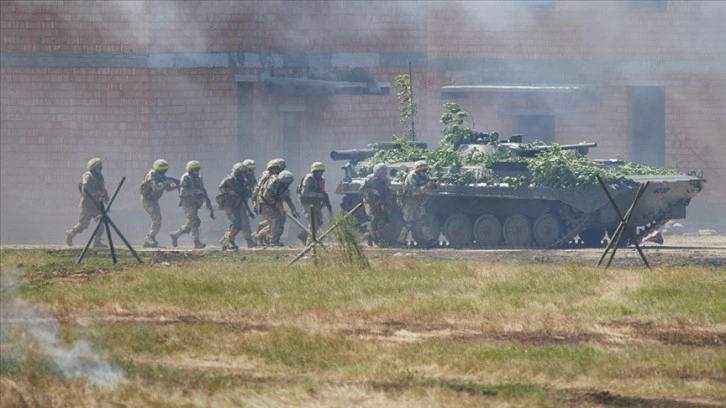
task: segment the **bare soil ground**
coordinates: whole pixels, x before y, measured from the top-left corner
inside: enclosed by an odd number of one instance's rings
[[[366,248],[366,254],[372,258],[387,256],[411,256],[417,259],[448,260],[478,260],[490,262],[517,263],[569,264],[585,266],[595,266],[604,254],[606,248],[548,249],[457,249],[442,247],[429,249],[413,248]],[[665,235],[663,244],[648,242],[640,244],[643,256],[651,267],[700,265],[726,269],[726,234],[718,234],[707,232],[677,235]],[[624,248],[617,248],[611,262],[610,267],[646,267],[643,259],[635,246]],[[292,258],[304,249],[300,247],[282,247],[280,248],[239,248],[239,254],[254,253],[274,256],[280,259]],[[159,261],[167,260],[171,261],[180,257],[194,257],[192,249],[181,247],[177,249],[166,248],[146,250],[154,252],[161,251],[156,257]],[[605,267],[614,251],[610,250],[605,255],[600,267]],[[211,246],[201,251],[219,251],[218,247]]]
[[[645,267],[644,257],[651,267],[700,265],[726,269],[726,234],[709,231],[677,235],[664,235],[664,244],[648,242],[640,244],[643,258],[635,246],[617,249],[611,263],[610,267]],[[567,264],[586,266],[595,266],[605,252],[605,248],[539,249],[457,249],[445,247],[426,249],[413,247],[409,248],[366,248],[366,254],[371,258],[390,256],[400,257],[409,256],[419,259],[444,260],[478,260],[490,262],[517,263]],[[198,254],[211,251],[220,251],[221,247],[209,244],[206,249],[198,250],[182,245],[178,248],[163,247],[151,249],[133,248],[138,252],[155,252],[154,262],[170,261],[196,258]],[[236,255],[254,254],[267,255],[283,260],[292,259],[303,250],[303,246],[287,246],[276,248],[259,247],[250,249],[241,247]],[[600,267],[605,267],[614,251],[610,250],[605,255]],[[116,249],[127,250],[124,246],[116,242]],[[5,247],[38,247],[36,246],[18,246],[9,245]],[[58,249],[67,248],[64,246],[51,246]],[[311,255],[313,251],[308,251],[306,258]]]

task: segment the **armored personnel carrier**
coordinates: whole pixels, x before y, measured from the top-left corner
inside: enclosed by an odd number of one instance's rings
[[[600,174],[622,214],[626,213],[633,202],[640,183],[650,182],[630,217],[630,226],[636,226],[638,240],[663,226],[668,220],[686,218],[686,206],[702,189],[706,180],[696,173],[686,175],[670,171],[633,175],[632,167],[620,160],[593,160],[585,157],[589,149],[597,146],[596,142],[567,145],[523,144],[521,134],[500,141],[497,133],[481,133],[470,143],[456,145],[453,151],[468,164],[439,167],[433,163],[430,177],[439,179],[441,186],[429,192],[425,205],[426,213],[420,223],[413,226],[412,237],[416,245],[428,247],[442,244],[458,248],[557,248],[602,246],[620,223],[620,219],[594,175]],[[421,157],[408,156],[408,160],[386,162],[393,189],[398,190],[405,174],[411,169],[415,160],[424,159],[429,151],[424,143],[406,145],[394,142],[371,145],[365,149],[331,151],[330,159],[346,161],[344,180],[337,186],[336,193],[342,195],[342,208],[349,211],[362,200],[359,190],[365,177],[370,174],[382,151],[414,147],[420,151]],[[556,171],[543,180],[537,173],[537,166],[548,165],[549,161],[534,162],[540,155],[557,153],[580,166],[576,174],[559,175]],[[398,209],[389,218],[383,239],[390,243],[395,242],[404,222]],[[356,213],[361,223],[367,221],[364,212]],[[482,159],[480,164],[471,164],[473,156]],[[562,183],[566,179],[574,182]]]

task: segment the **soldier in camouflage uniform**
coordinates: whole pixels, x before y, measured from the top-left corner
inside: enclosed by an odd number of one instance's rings
[[[323,174],[325,170],[325,165],[321,162],[313,162],[310,171],[302,180],[298,189],[298,195],[308,222],[308,229],[312,232],[313,224],[312,220],[314,215],[316,231],[319,231],[323,224],[322,206],[326,207],[329,215],[332,215],[332,207],[328,195],[325,190],[325,181]],[[306,231],[301,231],[298,237],[305,245],[311,244],[308,240],[312,238],[307,236]]]
[[[206,247],[206,244],[200,241],[199,232],[199,228],[201,221],[197,214],[198,210],[205,203],[210,212],[210,219],[215,219],[211,202],[206,191],[202,177],[200,175],[200,163],[197,161],[189,161],[186,166],[187,171],[180,180],[180,196],[181,200],[180,205],[183,209],[187,219],[186,223],[181,226],[176,230],[170,233],[170,237],[174,248],[178,247],[178,238],[186,233],[190,233],[194,241],[194,246],[197,250]]]
[[[162,222],[162,218],[159,200],[165,191],[171,191],[178,188],[178,180],[166,177],[166,173],[168,169],[168,162],[162,159],[154,161],[151,169],[145,176],[140,188],[142,206],[149,215],[152,221],[149,229],[143,244],[143,248],[154,248],[158,247],[158,243],[155,238],[160,230]]]
[[[408,234],[416,223],[420,221],[425,212],[424,204],[427,198],[426,193],[429,190],[437,187],[437,183],[428,178],[429,165],[424,161],[416,161],[414,165],[413,169],[408,173],[402,186],[398,193],[397,198],[398,203],[402,210],[404,222],[404,225],[398,238],[397,245],[406,247]]]
[[[370,221],[370,231],[365,236],[369,246],[387,247],[390,244],[382,238],[382,234],[388,220],[389,215],[393,209],[393,194],[390,181],[388,178],[388,169],[385,164],[379,163],[374,166],[373,173],[367,176],[360,189],[363,199],[365,211]]]
[[[284,170],[275,176],[271,176],[262,189],[259,199],[259,205],[262,215],[267,223],[260,235],[265,234],[269,234],[269,238],[270,246],[285,246],[279,240],[284,230],[284,226],[286,219],[284,212],[283,205],[289,195],[289,187],[294,180],[294,176],[291,172]],[[298,212],[293,207],[291,211]]]
[[[254,210],[256,214],[261,214],[260,201],[261,203],[261,193],[267,183],[273,175],[277,175],[282,171],[278,159],[273,159],[267,162],[266,170],[261,175],[259,179],[254,186],[251,198]],[[261,245],[269,244],[269,233],[261,235],[262,230],[269,231],[269,228],[265,229],[267,226],[267,222],[263,219],[258,225],[256,231],[253,235],[253,238]]]
[[[72,241],[75,236],[89,227],[91,219],[101,215],[100,211],[91,199],[98,203],[109,204],[109,198],[108,193],[105,187],[104,178],[102,174],[102,170],[103,166],[100,158],[93,158],[87,164],[87,170],[83,175],[79,190],[81,194],[80,205],[81,210],[80,215],[79,222],[70,229],[66,231],[66,244],[72,247]],[[106,245],[101,241],[102,233],[100,229],[94,238],[94,247],[105,247]],[[90,200],[88,194],[92,197]]]
[[[248,197],[252,198],[252,194],[257,184],[257,178],[255,174],[256,164],[254,160],[250,159],[246,159],[241,163],[246,166],[248,170],[247,179],[247,185],[249,190],[248,193]]]
[[[220,209],[224,211],[230,222],[229,226],[220,242],[223,250],[229,249],[234,250],[239,249],[234,239],[241,230],[248,247],[253,247],[257,245],[251,236],[250,219],[255,217],[249,207],[248,201],[250,193],[248,182],[249,169],[244,163],[236,163],[232,168],[232,173],[222,180],[219,186],[220,194],[215,197]]]
[[[282,158],[277,158],[269,161],[267,165],[267,170],[263,172],[253,192],[252,200],[255,207],[255,211],[261,214],[261,209],[260,204],[262,200],[261,194],[267,184],[271,179],[273,175],[277,175],[286,168],[286,161]],[[252,237],[261,245],[268,245],[270,242],[270,229],[267,220],[263,219],[258,226],[256,231]],[[291,199],[289,189],[288,189],[284,198],[284,202],[286,202],[291,210],[292,214],[295,218],[301,218]]]

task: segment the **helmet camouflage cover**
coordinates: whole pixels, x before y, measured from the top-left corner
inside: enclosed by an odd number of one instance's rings
[[[169,166],[167,161],[162,159],[159,159],[154,162],[152,166],[153,170],[159,172],[168,170]]]
[[[325,167],[323,163],[321,162],[315,162],[313,163],[312,163],[310,171],[312,172],[319,171],[325,171]]]
[[[379,163],[375,165],[373,169],[373,172],[376,177],[380,177],[382,174],[386,173],[388,169],[386,165],[382,163]]]
[[[277,159],[272,159],[274,160],[278,163],[278,167],[279,166],[281,170],[285,170],[286,168],[286,162],[284,158],[275,158]]]
[[[246,159],[241,163],[244,164],[249,170],[253,170],[256,168],[256,164],[254,160],[250,159]]]
[[[248,166],[241,162],[237,163],[235,163],[232,168],[232,171],[235,176],[239,176],[240,174],[244,174],[248,172]]]
[[[193,160],[191,161],[189,161],[186,165],[186,170],[189,171],[197,169],[201,169],[199,168],[201,167],[199,161]]]
[[[97,158],[92,158],[87,164],[87,169],[89,170],[93,170],[102,166],[102,162],[101,159],[96,157]]]
[[[414,164],[414,171],[416,171],[416,172],[429,169],[429,167],[428,165],[425,161],[421,160],[420,161],[416,161]]]
[[[278,177],[281,182],[287,184],[291,184],[294,180],[294,174],[289,171],[285,170],[280,173]]]
[[[279,164],[278,159],[273,159],[269,161],[268,162],[266,168],[268,170],[272,169],[273,168],[280,167],[280,162]]]

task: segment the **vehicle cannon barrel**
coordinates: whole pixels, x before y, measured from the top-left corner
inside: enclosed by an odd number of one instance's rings
[[[583,142],[576,144],[570,144],[558,145],[559,148],[563,150],[576,150],[577,154],[581,156],[586,156],[590,148],[598,147],[596,142],[588,143],[590,142]],[[544,151],[551,150],[553,147],[553,145],[542,145],[538,146],[533,146],[530,148],[522,148],[521,146],[514,152],[518,155],[524,157],[533,157],[538,153]]]
[[[400,148],[400,144],[393,142],[383,142],[379,143],[370,144],[371,147],[366,149],[355,149],[337,150],[331,151],[330,156],[332,160],[340,161],[345,160],[357,162],[374,156],[376,149],[381,150],[391,150]],[[428,148],[426,142],[417,142],[413,141],[408,143],[412,145],[424,149]]]
[[[330,156],[332,160],[340,161],[341,160],[355,161],[357,162],[374,156],[374,150],[370,149],[348,149],[346,150],[337,150],[331,151]]]

